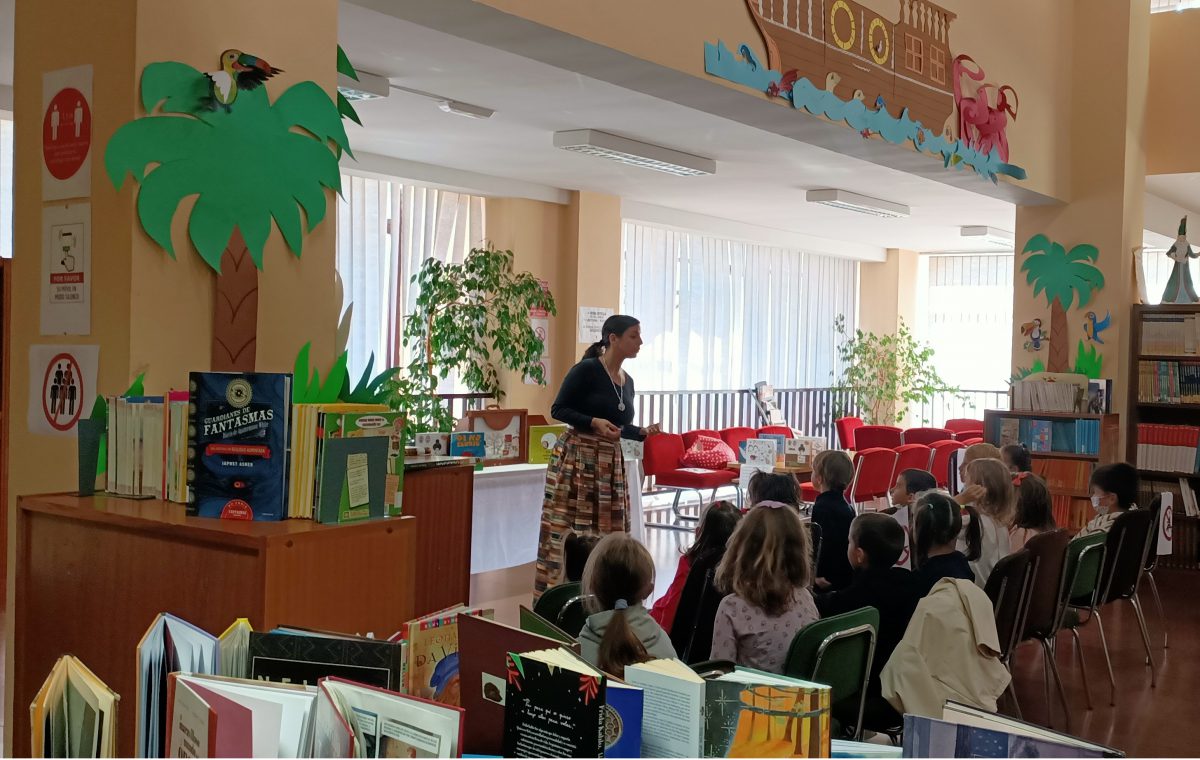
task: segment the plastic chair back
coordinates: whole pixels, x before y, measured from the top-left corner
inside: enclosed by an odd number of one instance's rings
[[[929,471],[933,461],[934,451],[929,445],[918,443],[910,443],[900,446],[895,450],[898,456],[892,480],[894,484],[896,475],[907,469],[915,469]]]
[[[743,441],[757,437],[757,433],[753,428],[747,427],[731,427],[721,430],[719,433],[720,438],[731,448],[740,461],[741,460],[740,445]]]
[[[863,425],[856,430],[854,436],[856,451],[861,451],[872,448],[883,448],[894,449],[902,445],[902,431],[898,427],[883,425]]]
[[[903,431],[901,438],[903,444],[923,444],[927,445],[940,440],[953,440],[954,436],[953,432],[947,429],[941,428],[934,428],[923,427],[919,428],[911,428]]]
[[[1089,536],[1073,539],[1068,546],[1066,565],[1067,584],[1064,592],[1065,602],[1072,606],[1083,608],[1093,608],[1098,600],[1106,550],[1107,534],[1094,534]]]
[[[721,436],[717,431],[708,429],[699,429],[683,433],[682,438],[685,450],[690,449],[698,437],[708,437],[721,440]]]
[[[953,452],[966,447],[963,443],[958,441],[938,441],[929,445],[933,452],[933,459],[930,471],[934,476],[939,487],[946,487],[950,480],[951,458]]]
[[[758,428],[756,434],[761,435],[765,434],[772,435],[782,435],[789,439],[794,438],[794,432],[790,427],[774,425],[775,426],[765,426]]]
[[[873,607],[864,607],[857,610],[817,621],[801,629],[792,640],[784,666],[783,675],[825,684],[831,687],[831,702],[835,703],[854,696],[865,697],[866,685],[873,663],[875,645],[879,624],[879,611]]]
[[[698,558],[691,568],[681,594],[676,614],[670,633],[672,643],[680,659],[684,662],[690,664],[708,660],[711,652],[713,630],[717,609],[725,595],[719,592],[715,584],[716,569],[724,553],[718,552]]]
[[[1062,593],[1065,583],[1065,568],[1067,548],[1071,536],[1066,530],[1058,529],[1033,536],[1026,542],[1025,549],[1030,553],[1033,564],[1033,580],[1024,630],[1022,638],[1046,638],[1053,635],[1060,620],[1060,609]]]
[[[1128,510],[1117,517],[1109,530],[1106,542],[1105,582],[1102,603],[1131,598],[1136,592],[1145,564],[1150,539],[1156,537],[1150,530],[1154,521],[1152,511],[1147,509]]]
[[[1152,522],[1148,544],[1147,555],[1145,560],[1144,569],[1147,572],[1152,572],[1157,568],[1159,557],[1157,550],[1157,541],[1161,529],[1162,517],[1161,497],[1156,496],[1151,503],[1149,511],[1152,513]]]
[[[814,573],[818,565],[823,542],[823,530],[820,524],[809,520],[805,520],[804,524],[808,530],[810,536],[812,565]]]
[[[860,503],[886,495],[894,482],[892,477],[898,457],[894,450],[886,448],[859,449],[855,458],[854,476],[849,490],[848,499],[851,503]]]
[[[1023,629],[1023,620],[1031,593],[1032,556],[1029,551],[1023,549],[1004,557],[996,564],[986,582],[984,589],[993,605],[995,621],[1001,650],[1001,660],[1007,663],[1020,640]]]
[[[943,423],[943,427],[954,433],[956,438],[961,438],[982,437],[984,430],[984,424],[982,420],[961,418],[947,420]]]
[[[578,637],[586,623],[588,616],[587,602],[592,599],[593,595],[578,595],[568,601],[560,611],[556,625],[565,632],[573,636]]]
[[[670,433],[661,434],[647,437],[644,443],[643,456],[643,476],[651,477],[678,469],[680,465],[680,461],[686,449],[681,435]]]
[[[862,427],[864,423],[859,417],[847,416],[835,419],[835,425],[840,447],[844,450],[848,450],[852,451],[856,449],[855,434],[858,428]]]
[[[562,608],[572,599],[582,594],[581,584],[577,582],[567,582],[546,589],[534,604],[533,612],[545,619],[552,622],[557,621]]]

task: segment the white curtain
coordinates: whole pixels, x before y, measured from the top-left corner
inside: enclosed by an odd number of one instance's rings
[[[414,309],[417,293],[410,280],[428,257],[449,263],[461,263],[471,248],[484,245],[484,203],[481,197],[354,175],[343,175],[343,198],[339,201],[337,269],[344,283],[344,302],[355,304],[348,345],[350,374],[357,381],[373,351],[375,355],[375,373],[385,367],[406,365],[410,358],[402,343],[404,317]],[[445,380],[440,392],[466,392],[456,377]]]
[[[12,258],[13,163],[13,120],[0,119],[0,257],[7,258]]]
[[[698,233],[632,222],[624,222],[622,311],[641,319],[644,344],[635,373],[640,388],[648,390],[703,390],[744,389],[763,379],[780,388],[829,386],[837,363],[832,323],[838,314],[845,314],[849,327],[854,327],[857,308],[857,262],[708,236]]]

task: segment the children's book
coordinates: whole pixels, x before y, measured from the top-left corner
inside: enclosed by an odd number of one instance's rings
[[[773,468],[779,455],[778,445],[774,440],[764,439],[749,439],[744,442],[744,463],[751,466]]]
[[[604,758],[642,758],[641,743],[645,705],[645,694],[641,688],[620,682],[614,678],[608,678],[606,682],[604,740]]]
[[[399,516],[402,512],[402,498],[404,467],[404,451],[405,417],[402,412],[390,411],[371,411],[367,412],[325,412],[323,420],[323,429],[326,438],[384,437],[388,441],[386,470],[385,495],[386,515]]]
[[[291,407],[291,376],[286,374],[194,372],[190,374],[191,416],[189,424],[188,479],[193,484],[188,513],[206,517],[248,520],[278,520],[286,518],[289,471],[289,423]]]
[[[488,457],[488,451],[484,432],[452,432],[450,436],[450,456],[468,457],[475,460],[476,469],[482,469],[484,459]]]
[[[247,618],[238,618],[218,637],[219,661],[218,673],[222,676],[236,678],[247,678],[249,674],[249,645],[250,633],[254,630]]]
[[[534,612],[522,604],[519,608],[519,623],[521,630],[539,635],[569,646],[578,647],[578,643],[576,637],[566,632],[551,622]]]
[[[410,621],[405,625],[401,635],[408,645],[409,660],[404,691],[414,696],[456,706],[461,705],[461,699],[458,619],[462,615],[481,616],[490,619],[495,616],[493,610],[457,605],[430,615]]]
[[[168,757],[257,758],[299,758],[312,756],[311,718],[317,694],[316,688],[173,672],[169,677],[167,691]]]
[[[911,715],[904,715],[904,737],[903,756],[913,758],[946,757],[1050,757],[1067,758],[1122,757],[1122,753],[1105,746],[996,714],[953,702],[946,702],[941,720]]]
[[[568,429],[567,425],[556,424],[558,425],[529,425],[528,460],[530,464],[548,464],[552,453],[559,439]]]
[[[827,449],[827,443],[825,439],[817,437],[799,437],[784,440],[784,462],[786,466],[793,467],[810,465],[817,454]]]
[[[781,434],[772,434],[762,433],[757,436],[757,440],[768,440],[774,442],[776,449],[776,461],[784,459],[785,454],[786,442],[793,439]]]
[[[327,438],[322,447],[317,494],[318,501],[315,517],[320,523],[340,523],[375,517],[382,517],[387,513],[386,491],[389,439],[382,437]]]
[[[200,674],[215,674],[220,666],[218,640],[215,636],[173,615],[160,613],[151,624],[137,646],[136,655],[138,674],[136,693],[136,732],[138,757],[166,757],[168,673],[185,672]]]
[[[1013,444],[1017,444],[1021,442],[1019,426],[1020,420],[1017,418],[1006,418],[1000,418],[999,443],[1000,447]]]
[[[116,725],[119,696],[100,680],[77,657],[66,655],[58,659],[30,706],[31,734],[31,757],[107,758],[116,757]]]
[[[1048,452],[1052,450],[1052,434],[1053,426],[1051,420],[1029,420],[1029,433],[1030,439],[1028,445],[1031,452]]]
[[[631,439],[621,438],[620,443],[624,459],[641,460],[644,456],[644,442]]]
[[[509,758],[598,758],[604,756],[606,715],[606,676],[570,651],[559,648],[520,653],[510,651],[506,664],[506,684],[503,756]]]
[[[388,689],[397,689],[401,686],[406,648],[400,643],[344,634],[290,629],[286,631],[251,632],[249,642],[249,663],[250,677],[259,680],[315,686],[321,678],[333,676]]]
[[[462,708],[433,702],[392,691],[331,677],[320,681],[313,721],[313,757],[402,758],[452,758],[461,756],[465,713]]]
[[[449,434],[445,433],[417,433],[414,437],[415,446],[417,455],[422,456],[445,456],[449,455]]]

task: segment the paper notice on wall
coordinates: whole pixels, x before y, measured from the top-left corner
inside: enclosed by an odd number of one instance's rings
[[[75,427],[81,417],[89,413],[97,393],[99,345],[31,345],[29,351],[29,385],[30,391],[27,421],[30,433],[65,436],[75,434]]]
[[[43,256],[40,283],[40,332],[44,335],[90,335],[91,295],[91,265],[90,254],[91,220],[89,203],[74,203],[66,206],[51,206],[43,208]]]
[[[43,73],[42,153],[43,161],[42,200],[54,200],[89,197],[91,188],[91,105],[93,72],[91,64]]]
[[[549,319],[546,313],[536,315],[531,311],[530,325],[538,339],[542,341],[543,347],[542,354],[538,363],[542,370],[543,383],[548,384],[551,378]],[[526,375],[523,382],[528,385],[538,385],[538,381],[531,375]]]
[[[1161,511],[1157,541],[1157,555],[1171,555],[1173,551],[1173,493],[1164,491],[1161,495]]]
[[[613,309],[604,307],[591,307],[581,306],[579,310],[578,335],[578,342],[590,344],[596,342],[601,339],[603,325],[607,318],[614,314]]]

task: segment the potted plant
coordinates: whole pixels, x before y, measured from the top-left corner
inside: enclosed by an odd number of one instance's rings
[[[514,272],[514,252],[490,247],[472,249],[461,264],[450,264],[429,258],[411,280],[419,289],[414,311],[405,319],[403,341],[413,353],[413,360],[396,379],[396,406],[406,412],[410,433],[450,431],[455,421],[446,405],[436,396],[439,383],[455,372],[471,390],[503,400],[500,372],[508,369],[545,386],[547,379],[540,361],[545,347],[529,322],[531,310],[557,314],[554,299],[544,285],[529,272]]]

